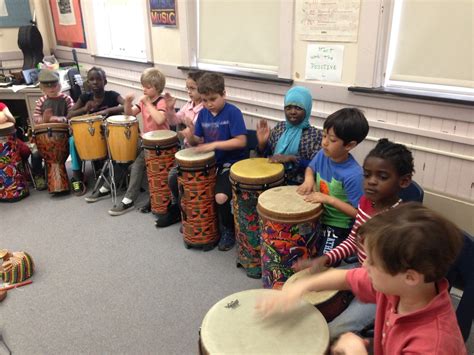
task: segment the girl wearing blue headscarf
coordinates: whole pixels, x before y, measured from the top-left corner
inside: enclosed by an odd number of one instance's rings
[[[290,89],[285,96],[284,102],[285,122],[279,122],[274,128],[270,130],[267,121],[263,119],[258,122],[256,132],[258,141],[257,152],[259,156],[269,157],[272,162],[284,163],[287,176],[287,183],[293,185],[301,184],[304,180],[304,173],[306,168],[313,157],[321,149],[322,132],[309,124],[309,119],[311,114],[312,104],[312,97],[310,91],[306,88],[297,86]]]

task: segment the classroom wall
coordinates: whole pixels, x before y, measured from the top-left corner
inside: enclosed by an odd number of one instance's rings
[[[379,138],[385,137],[408,145],[415,157],[416,171],[414,178],[425,190],[425,203],[430,207],[444,214],[470,233],[474,233],[474,161],[474,123],[472,109],[466,106],[388,97],[377,97],[350,93],[346,87],[356,83],[360,74],[358,66],[363,59],[359,47],[371,41],[374,32],[363,28],[359,32],[358,42],[345,45],[343,76],[343,83],[333,84],[303,80],[307,42],[300,41],[295,37],[292,56],[294,84],[307,86],[312,92],[314,99],[312,123],[320,128],[326,116],[342,107],[355,106],[364,110],[371,126],[368,139],[353,151],[359,163]],[[178,29],[151,27],[151,42],[154,65],[160,68],[167,77],[166,89],[178,98],[178,105],[184,103],[187,97],[184,87],[185,73],[177,69],[177,65],[186,65],[187,50],[182,38],[186,38],[187,9],[188,2],[178,0]],[[269,119],[272,125],[285,118],[282,111],[283,96],[290,86],[255,81],[226,78],[226,84],[229,101],[239,106],[243,112],[248,128],[254,129],[257,121],[262,118]],[[141,93],[139,79],[141,71],[149,65],[94,57],[89,47],[85,50],[78,50],[80,63],[85,71],[93,65],[103,66],[108,76],[108,88],[125,94],[129,92]],[[43,37],[47,37],[58,58],[65,60],[71,59],[71,49],[56,46],[51,29],[44,29]],[[84,20],[87,24],[90,11],[85,0],[83,7]],[[50,12],[43,12],[43,21],[50,21]],[[364,21],[370,21],[371,16],[363,12]],[[86,38],[91,44],[92,38]]]

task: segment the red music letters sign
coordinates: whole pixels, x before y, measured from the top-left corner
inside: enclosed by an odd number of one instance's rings
[[[177,27],[176,0],[150,0],[150,13],[153,26],[158,26]]]

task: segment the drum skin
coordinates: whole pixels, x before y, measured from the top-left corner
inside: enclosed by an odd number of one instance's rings
[[[75,145],[79,155],[82,160],[101,160],[107,158],[107,147],[104,133],[103,122],[103,117],[99,115],[86,115],[84,116],[78,116],[71,119],[69,123],[71,127]]]
[[[139,131],[138,122],[136,118],[132,116],[112,116],[106,119],[106,137],[110,151],[111,156],[113,161],[120,163],[126,163],[134,161],[137,155]]]
[[[321,204],[314,204],[304,201],[304,197],[296,192],[297,186],[282,186],[270,189],[264,192],[259,196],[257,208],[261,221],[262,239],[261,251],[262,263],[262,279],[264,288],[280,289],[288,278],[294,273],[292,266],[299,259],[306,259],[316,256],[317,223],[322,210]]]
[[[49,193],[57,193],[69,191],[69,181],[65,165],[66,160],[69,155],[69,145],[68,141],[69,133],[69,126],[65,123],[45,123],[36,125],[33,133],[36,144],[39,151],[46,163],[48,176],[48,189]]]
[[[194,148],[188,148],[180,151],[175,155],[178,172],[178,182],[181,198],[181,210],[184,242],[186,247],[194,247],[211,248],[216,244],[219,239],[215,198],[216,172],[214,152],[200,154],[195,152]]]
[[[25,176],[24,166],[17,146],[16,135],[16,130],[14,124],[10,122],[0,124],[0,202],[13,202],[18,201],[29,195],[28,185]]]
[[[176,133],[167,129],[148,132],[142,136],[142,145],[143,145],[150,195],[151,209],[154,214],[163,214],[167,213],[167,208],[171,201],[171,193],[168,184],[168,176],[169,172],[175,163],[175,155],[179,148],[179,141]]]
[[[202,354],[304,354],[325,354],[329,344],[329,331],[326,321],[318,310],[310,304],[303,301],[291,312],[276,314],[263,319],[255,312],[255,305],[258,299],[269,296],[279,291],[259,289],[239,292],[228,296],[218,302],[208,311],[203,320],[200,332],[200,350]]]
[[[249,277],[257,278],[261,278],[261,255],[260,257],[261,234],[259,218],[256,208],[259,195],[264,191],[270,188],[282,185],[284,182],[284,168],[283,164],[275,163],[270,163],[267,158],[250,158],[238,162],[232,165],[230,172],[230,180],[232,185],[233,197],[232,201],[234,214],[234,219],[237,249],[237,265],[243,267]]]

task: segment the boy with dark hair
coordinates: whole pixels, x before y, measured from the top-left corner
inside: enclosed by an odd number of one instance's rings
[[[353,221],[357,214],[358,203],[363,194],[363,176],[361,167],[350,153],[368,134],[369,126],[364,114],[358,108],[344,108],[328,116],[323,125],[323,131],[322,148],[313,159],[306,170],[304,183],[299,186],[297,191],[301,194],[306,195],[305,201],[316,203],[322,203],[324,208],[319,227],[317,243],[318,256],[322,255],[340,244],[349,234]],[[317,192],[314,192],[315,182]]]
[[[313,276],[293,285],[276,297],[263,300],[256,307],[263,315],[272,312],[279,306],[288,306],[295,303],[306,292],[313,291],[350,289],[362,302],[375,303],[377,308],[375,323],[374,354],[466,354],[467,352],[458,326],[448,290],[448,282],[444,277],[461,249],[463,239],[460,230],[452,223],[433,211],[417,203],[408,203],[374,217],[358,229],[363,238],[367,256],[363,268],[349,270],[332,270]],[[333,353],[367,354],[366,341],[352,333],[345,333],[332,348]]]
[[[217,213],[219,222],[220,239],[218,249],[224,251],[231,249],[235,243],[234,227],[230,204],[232,192],[229,176],[230,168],[233,163],[245,158],[246,136],[247,132],[241,111],[235,106],[226,102],[226,96],[224,79],[222,75],[213,73],[205,73],[198,81],[198,91],[201,96],[204,107],[200,112],[195,125],[191,122],[187,121],[188,130],[183,131],[187,140],[192,147],[201,144],[194,149],[199,152],[206,152],[215,151],[215,156],[218,169],[215,193],[215,199],[217,203]]]

